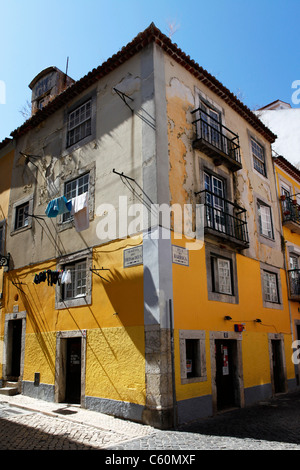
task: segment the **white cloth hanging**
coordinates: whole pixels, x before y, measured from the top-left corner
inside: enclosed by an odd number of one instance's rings
[[[74,223],[76,231],[80,232],[89,228],[89,212],[88,195],[88,191],[72,199],[72,205],[71,214],[74,218]]]
[[[71,284],[72,280],[71,278],[71,274],[70,270],[66,270],[68,271],[63,271],[61,280],[61,284]]]

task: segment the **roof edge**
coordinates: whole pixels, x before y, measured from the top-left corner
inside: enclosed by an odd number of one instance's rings
[[[275,141],[277,137],[270,129],[266,127],[258,117],[228,89],[224,85],[187,55],[183,51],[155,26],[156,25],[152,22],[149,27],[140,33],[117,53],[112,56],[99,66],[77,81],[56,97],[49,104],[39,111],[11,133],[11,137],[19,137],[35,127],[58,109],[87,88],[125,62],[143,49],[151,43],[155,43],[178,63],[184,67],[209,88],[214,92],[224,99],[226,103],[247,121],[271,143]]]

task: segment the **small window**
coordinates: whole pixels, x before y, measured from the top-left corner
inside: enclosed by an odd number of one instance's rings
[[[264,152],[264,148],[253,139],[251,139],[251,146],[253,161],[254,168],[260,173],[265,176],[266,176],[265,156]]]
[[[199,377],[201,376],[201,368],[200,345],[200,339],[185,339],[186,359],[186,379],[192,378]]]
[[[81,297],[85,297],[87,289],[87,265],[86,260],[82,260],[75,263],[66,265],[64,267],[64,271],[70,271],[71,279],[71,283],[65,284],[67,283],[61,283],[62,293],[62,299],[67,300],[76,299]]]
[[[273,229],[271,212],[271,208],[265,204],[264,204],[259,201],[257,202],[259,221],[259,226],[260,234],[264,236],[272,239],[274,238],[273,233]]]
[[[183,384],[199,382],[207,380],[206,360],[205,341],[205,332],[198,330],[179,330],[180,350],[181,378],[181,383]]]
[[[28,218],[29,208],[29,202],[27,202],[25,203],[20,205],[16,207],[15,216],[15,227],[14,225],[15,230],[19,229],[20,228],[28,226],[28,222],[29,222]]]
[[[91,108],[91,100],[90,100],[80,106],[73,111],[69,113],[68,118],[67,146],[69,147],[73,145],[84,138],[92,133],[91,124],[91,115],[92,117]]]
[[[213,291],[222,294],[233,295],[232,276],[232,271],[231,260],[219,257],[213,256],[211,257],[212,269],[212,277],[213,275],[212,283]]]
[[[264,274],[263,280],[264,278],[264,300],[268,302],[277,303],[279,303],[278,284],[277,274],[272,272],[264,271],[263,276]]]
[[[89,191],[89,173],[87,173],[66,183],[65,184],[64,190],[64,194],[67,199],[68,200],[72,199],[84,193]],[[63,222],[65,222],[71,219],[71,215],[70,212],[63,215]]]

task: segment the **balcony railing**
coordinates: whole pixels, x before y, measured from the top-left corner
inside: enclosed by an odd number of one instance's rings
[[[294,196],[281,196],[282,218],[283,224],[289,228],[293,231],[300,234],[300,206],[297,201],[294,194]]]
[[[207,190],[204,190],[196,194],[200,195],[200,203],[204,205],[204,229],[205,233],[223,240],[236,247],[248,248],[249,244],[249,240],[246,216],[247,214],[245,209]]]
[[[290,299],[295,300],[300,300],[300,269],[291,269],[293,270],[288,270],[289,288]]]
[[[215,164],[219,165],[223,163],[227,165],[232,171],[236,171],[242,168],[240,153],[239,136],[233,132],[200,108],[199,108],[191,112],[195,117],[193,123],[195,127],[195,134],[194,147],[202,151],[213,158]]]

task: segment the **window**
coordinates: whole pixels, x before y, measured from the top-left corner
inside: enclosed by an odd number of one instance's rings
[[[261,203],[263,202],[258,201],[257,203],[259,220],[259,226],[260,234],[264,236],[272,239],[274,238],[273,233],[273,229],[271,213],[271,208],[265,204]]]
[[[83,139],[92,133],[91,123],[92,109],[91,100],[90,100],[78,107],[73,111],[69,113],[68,118],[67,146],[69,147],[74,144]]]
[[[87,284],[87,265],[86,260],[82,260],[75,263],[66,265],[64,266],[64,270],[67,271],[69,270],[71,275],[71,284],[61,284],[62,292],[62,296],[63,300],[68,300],[75,299],[86,296]]]
[[[275,303],[279,303],[278,285],[277,274],[272,272],[264,271],[264,297],[265,301]]]
[[[265,176],[266,176],[266,170],[265,161],[264,148],[253,139],[251,139],[251,147],[253,160],[254,168],[260,173]]]
[[[204,112],[201,112],[201,120],[202,118],[201,124],[202,128],[201,129],[201,134],[203,138],[215,146],[219,147],[221,143],[221,139],[220,118],[220,114],[213,109],[202,102],[200,104],[200,109]]]
[[[207,379],[206,365],[205,348],[205,332],[198,330],[179,330],[180,350],[181,376],[181,381],[183,384],[202,381],[206,381]]]
[[[93,258],[90,249],[87,249],[64,257],[60,259],[57,265],[57,271],[64,271],[61,280],[61,285],[57,285],[55,292],[55,308],[59,310],[63,309],[91,304],[92,296],[92,268]],[[71,282],[67,284],[65,277],[65,273],[71,276]]]
[[[25,203],[20,205],[16,207],[15,214],[15,222],[14,229],[16,230],[23,227],[27,227],[28,225],[29,201]]]
[[[224,211],[225,211],[225,202],[224,198],[225,196],[224,183],[221,179],[207,173],[204,173],[204,184],[206,192],[206,214],[208,226],[214,228],[220,232],[224,232],[226,231]]]
[[[213,291],[222,294],[233,295],[232,278],[232,271],[231,260],[214,256],[211,257],[212,271],[212,285]]]
[[[84,193],[89,191],[89,173],[85,174],[66,183],[65,182],[64,193],[65,197],[69,200]],[[63,215],[63,222],[65,222],[71,219],[71,215],[70,212]]]

